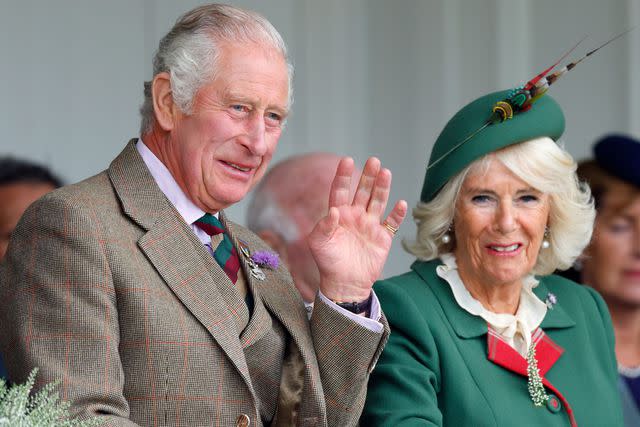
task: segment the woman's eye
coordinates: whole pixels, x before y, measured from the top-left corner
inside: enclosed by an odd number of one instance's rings
[[[631,225],[626,221],[615,221],[611,223],[610,223],[608,227],[611,232],[618,233],[623,233],[628,231],[631,229]]]
[[[527,203],[538,201],[539,199],[537,196],[533,195],[524,195],[520,197],[520,199],[521,201]]]
[[[482,204],[490,202],[491,200],[490,196],[486,195],[477,195],[472,197],[472,202],[478,204]]]

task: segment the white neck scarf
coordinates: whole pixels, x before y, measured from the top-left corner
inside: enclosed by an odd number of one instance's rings
[[[481,303],[470,294],[459,275],[455,256],[450,253],[440,256],[444,264],[437,267],[436,273],[449,284],[457,303],[468,312],[484,319],[495,332],[508,344],[525,358],[532,339],[532,334],[541,323],[546,314],[547,308],[546,304],[535,295],[532,290],[537,286],[538,282],[533,275],[529,275],[524,278],[517,312],[513,315],[495,313],[486,309]]]

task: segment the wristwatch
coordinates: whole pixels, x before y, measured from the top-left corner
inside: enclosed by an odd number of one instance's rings
[[[361,302],[340,302],[334,301],[337,305],[351,312],[356,314],[365,313],[369,314],[372,298],[372,294],[370,294],[368,298]]]

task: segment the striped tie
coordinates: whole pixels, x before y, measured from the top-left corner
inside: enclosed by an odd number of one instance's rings
[[[233,245],[221,222],[213,215],[207,213],[202,217],[193,223],[212,237],[223,232],[223,238],[217,247],[213,252],[213,256],[216,261],[225,272],[231,281],[235,284],[237,280],[240,264],[238,255],[236,249]]]

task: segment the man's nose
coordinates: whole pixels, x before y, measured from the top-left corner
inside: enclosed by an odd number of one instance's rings
[[[251,153],[260,156],[265,155],[267,147],[265,137],[265,124],[263,114],[256,112],[249,117],[247,128],[247,146]]]

